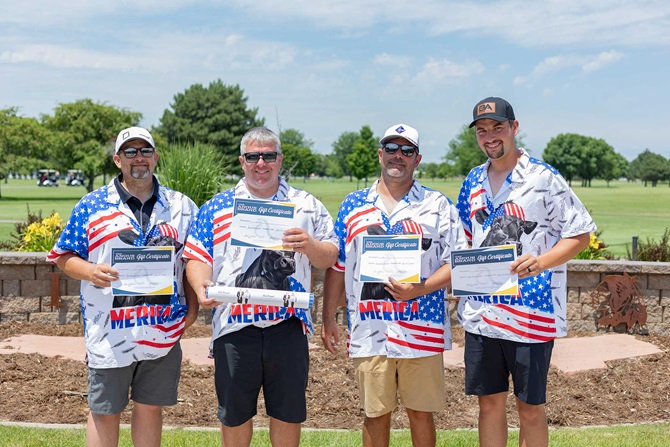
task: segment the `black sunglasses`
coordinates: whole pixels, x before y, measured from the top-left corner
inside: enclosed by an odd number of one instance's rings
[[[139,151],[143,157],[148,158],[152,157],[154,155],[155,149],[151,147],[147,147],[139,149],[130,147],[132,148],[127,148],[119,150],[124,153],[125,157],[129,159],[136,157]]]
[[[243,156],[248,163],[254,163],[258,162],[261,157],[265,162],[275,162],[278,156],[278,152],[274,151],[272,152],[248,152],[243,154]]]
[[[419,152],[419,150],[417,147],[410,145],[400,145],[396,143],[386,143],[383,147],[384,151],[389,154],[394,154],[400,149],[402,154],[407,157],[410,157]]]

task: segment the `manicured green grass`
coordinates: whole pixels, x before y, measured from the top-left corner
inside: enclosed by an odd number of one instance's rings
[[[550,429],[550,446],[555,447],[665,447],[670,445],[670,423],[656,424],[575,429],[571,428]],[[26,447],[49,446],[72,447],[84,445],[85,441],[84,429],[52,429],[14,426],[0,426],[0,447]],[[304,430],[301,437],[301,447],[317,447],[362,446],[360,430],[339,431]],[[164,447],[209,446],[220,445],[220,436],[218,430],[199,430],[172,429],[164,431],[162,443]],[[437,432],[437,446],[478,446],[478,440],[476,430],[452,430]],[[411,438],[408,430],[392,430],[390,446],[411,446]],[[267,429],[255,430],[251,446],[265,447],[270,445]],[[121,433],[120,446],[132,446],[129,430],[125,428]],[[518,445],[518,431],[511,429],[507,446],[511,447]]]
[[[626,254],[626,243],[630,246],[632,237],[637,236],[642,240],[649,238],[660,240],[665,228],[670,226],[670,188],[666,183],[654,188],[644,187],[643,183],[612,182],[608,188],[605,182],[594,181],[592,187],[585,188],[575,184],[572,189],[590,211],[599,229],[603,231],[601,237],[615,255],[623,258]],[[84,187],[71,187],[61,186],[57,188],[37,187],[33,180],[11,180],[1,185],[2,197],[0,201],[0,220],[26,220],[28,205],[33,213],[41,210],[45,217],[55,210],[60,214],[63,219],[67,219],[74,205],[85,193]],[[351,181],[347,178],[336,180],[324,180],[312,179],[305,182],[298,177],[291,182],[295,187],[309,191],[322,201],[333,217],[335,217],[340,204],[346,194],[364,185],[364,182]],[[445,181],[422,179],[422,184],[445,193],[451,199],[455,201],[462,181],[455,179]],[[14,224],[0,222],[0,240],[7,240]],[[96,183],[96,187],[102,185],[101,177]]]

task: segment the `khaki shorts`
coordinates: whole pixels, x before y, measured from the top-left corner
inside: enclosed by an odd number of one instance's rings
[[[361,404],[367,417],[379,417],[392,411],[396,408],[399,396],[401,404],[406,408],[417,411],[430,412],[442,411],[445,407],[445,383],[443,357],[440,353],[432,356],[417,358],[389,358],[385,356],[378,356],[358,358],[353,359],[356,380],[359,390]]]

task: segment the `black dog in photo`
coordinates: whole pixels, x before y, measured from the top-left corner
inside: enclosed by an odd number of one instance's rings
[[[294,252],[290,251],[268,250],[263,250],[261,254],[254,260],[246,271],[238,275],[235,280],[235,287],[274,290],[290,290],[289,276],[295,272],[295,268]]]
[[[113,303],[113,308],[130,307],[147,304],[148,305],[170,305],[171,295],[157,295],[153,296],[139,295],[131,295],[129,296],[114,296]],[[175,253],[183,245],[170,236],[158,235],[147,240],[146,246],[175,246]],[[137,233],[131,230],[121,230],[118,235],[119,239],[126,244],[132,246],[139,236]]]
[[[371,300],[392,299],[392,297],[385,287],[384,283],[364,282],[361,292],[360,300]],[[388,233],[379,225],[372,225],[367,228],[367,233],[370,235],[385,235]],[[423,251],[427,251],[430,247],[432,243],[432,239],[430,238],[423,237],[421,241],[421,247]],[[403,232],[398,234],[415,234],[417,233]]]
[[[529,234],[537,227],[537,222],[526,221],[516,216],[510,215],[502,215],[494,218],[491,224],[489,232],[480,246],[493,246],[514,244],[517,248],[517,254],[519,257],[522,253],[522,244],[519,243],[522,234]],[[489,216],[489,213],[484,210],[478,210],[475,215],[476,220],[482,225]]]

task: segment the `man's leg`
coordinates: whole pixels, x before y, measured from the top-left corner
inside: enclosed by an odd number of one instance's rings
[[[371,417],[365,416],[362,433],[363,447],[388,447],[390,440],[390,429],[391,411],[379,417]]]
[[[409,420],[413,447],[434,447],[436,444],[436,432],[434,422],[433,413],[431,412],[418,411],[407,409],[407,412]]]
[[[522,447],[548,447],[548,423],[545,411],[545,405],[531,405],[521,401],[517,397],[516,402],[520,421],[519,444]]]
[[[275,447],[298,447],[300,442],[301,427],[301,423],[287,423],[275,418],[270,417],[269,433],[272,446]]]
[[[253,420],[251,419],[242,424],[234,427],[229,427],[222,424],[221,425],[222,445],[226,447],[248,447],[251,443],[253,432]]]
[[[507,392],[501,392],[501,393],[479,396],[479,417],[478,424],[480,447],[505,447],[507,443],[507,427],[506,412]]]
[[[160,447],[162,430],[162,406],[147,405],[134,402],[131,418],[131,436],[135,447]]]
[[[86,431],[86,442],[88,447],[117,447],[119,439],[120,414],[108,415],[96,414],[89,412]]]

